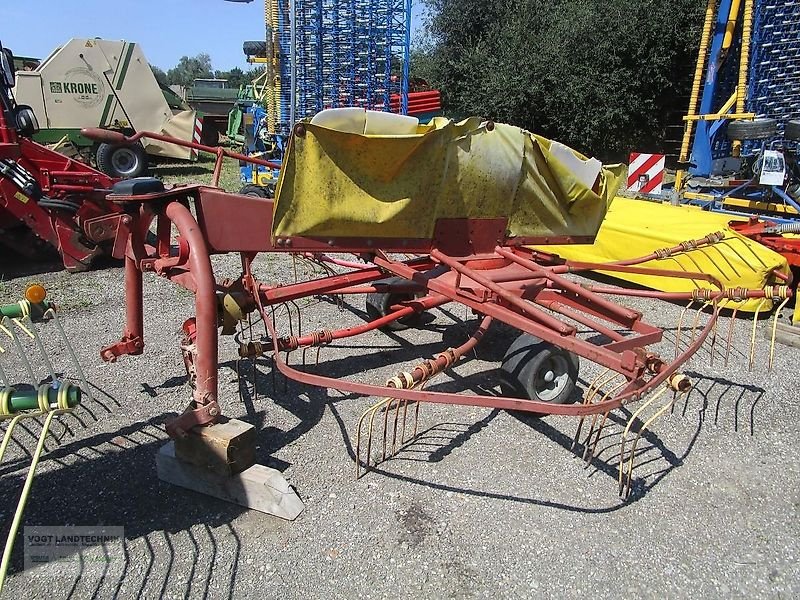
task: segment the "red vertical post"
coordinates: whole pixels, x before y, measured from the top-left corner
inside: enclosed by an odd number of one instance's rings
[[[206,404],[212,401],[217,401],[218,393],[218,343],[216,285],[205,238],[198,224],[187,207],[178,202],[172,202],[166,206],[165,214],[176,226],[180,235],[185,239],[189,246],[189,269],[195,281],[196,331],[197,358],[196,363],[196,385],[193,399],[199,404]]]

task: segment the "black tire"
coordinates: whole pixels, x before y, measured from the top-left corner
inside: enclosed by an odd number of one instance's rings
[[[727,138],[733,140],[753,140],[768,139],[774,137],[777,133],[777,124],[774,119],[766,118],[759,118],[752,121],[740,120],[731,121],[727,127]]]
[[[239,191],[240,195],[260,197],[261,198],[269,198],[268,192],[266,189],[260,186],[252,184],[249,184],[242,187]]]
[[[785,126],[784,137],[787,140],[796,141],[800,141],[800,120],[792,120],[787,122]]]
[[[243,51],[246,56],[265,56],[267,51],[267,41],[244,41],[243,44]]]
[[[95,158],[99,170],[111,176],[125,179],[139,177],[146,174],[148,165],[148,157],[143,147],[139,144],[109,144],[103,143],[98,146]]]
[[[577,355],[523,332],[509,347],[502,361],[500,372],[501,391],[503,395],[557,404],[565,404],[571,402],[578,378],[579,362]]]
[[[390,307],[403,301],[410,300],[416,297],[416,294],[410,293],[371,293],[366,295],[366,310],[371,322],[390,313]],[[421,318],[421,313],[414,313],[385,325],[379,328],[385,331],[401,331],[417,325]],[[399,277],[393,277],[374,282],[380,284],[407,284],[409,280]]]

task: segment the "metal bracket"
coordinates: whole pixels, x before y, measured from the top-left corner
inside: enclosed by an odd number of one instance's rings
[[[126,335],[120,341],[102,349],[100,353],[102,360],[106,362],[115,362],[118,357],[124,355],[138,355],[142,353],[144,347],[144,343],[142,338],[138,336]]]
[[[216,401],[211,401],[198,407],[195,401],[192,401],[182,414],[170,421],[166,425],[166,431],[169,436],[174,439],[185,437],[190,429],[199,426],[208,425],[216,421],[221,414],[220,407]]]

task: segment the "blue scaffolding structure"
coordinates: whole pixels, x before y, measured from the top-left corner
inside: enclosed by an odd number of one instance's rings
[[[278,109],[275,119],[274,133],[286,135],[294,122],[328,108],[352,106],[389,111],[392,95],[399,95],[401,112],[405,114],[408,108],[408,84],[411,17],[411,0],[268,0],[268,11],[275,11],[267,23],[267,39],[275,40],[275,65],[271,65],[279,82],[271,85]]]
[[[760,117],[768,117],[777,120],[779,135],[782,136],[785,125],[789,120],[800,118],[800,0],[762,0],[755,3],[753,33],[751,45],[747,109]]]
[[[800,6],[800,0],[756,0],[752,2],[753,12],[750,39],[742,40],[739,34],[729,49],[723,45],[734,0],[720,0],[717,6],[716,21],[713,30],[699,110],[700,114],[716,114],[731,95],[736,93],[742,43],[748,44],[749,53],[745,109],[756,117],[774,119],[777,124],[777,135],[766,145],[791,146],[797,143],[783,140],[783,132],[786,122],[800,118]],[[733,144],[725,135],[727,119],[698,121],[689,162],[691,174],[705,177],[724,172],[729,164],[726,159],[732,155]],[[742,156],[759,151],[764,142],[744,141],[741,151]],[[736,31],[742,30],[742,13],[736,20]]]

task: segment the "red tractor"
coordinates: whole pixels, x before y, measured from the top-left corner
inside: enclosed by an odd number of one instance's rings
[[[34,142],[30,137],[39,130],[37,120],[30,106],[17,104],[12,91],[15,80],[12,53],[0,45],[0,244],[27,256],[36,254],[43,242],[58,251],[68,271],[85,271],[98,255],[111,254],[115,244],[125,243],[125,238],[118,235],[120,221],[128,218],[119,206],[105,200],[116,180],[103,173]]]

